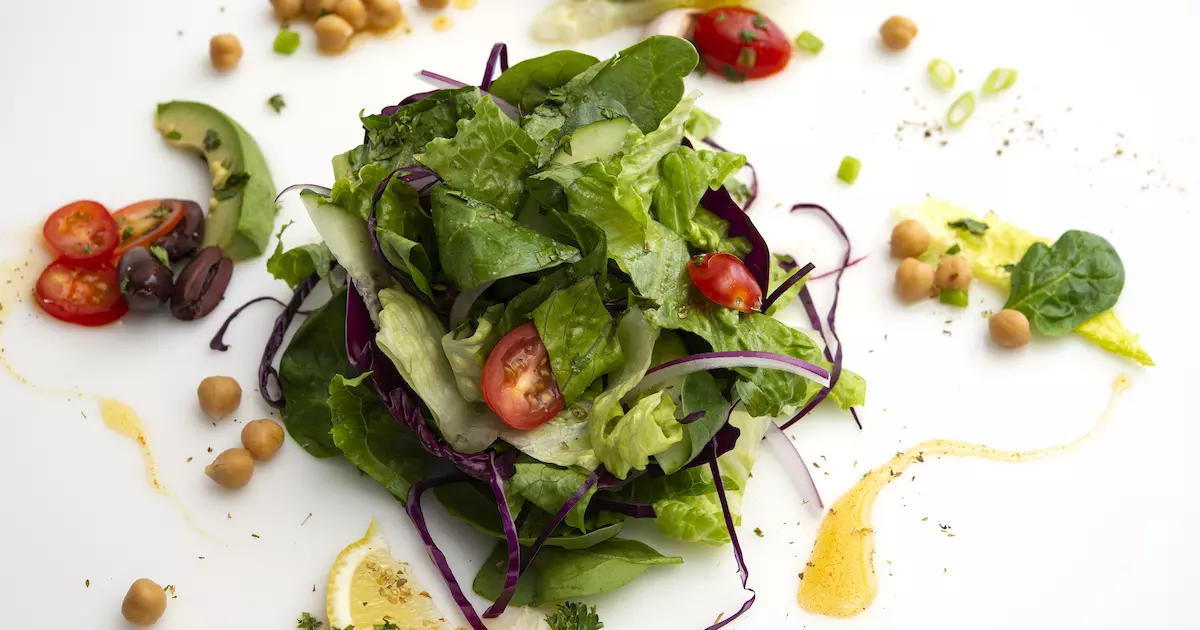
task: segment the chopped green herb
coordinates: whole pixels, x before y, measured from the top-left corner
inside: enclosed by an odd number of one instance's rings
[[[300,33],[283,27],[278,33],[274,41],[273,48],[276,53],[287,55],[293,54],[298,48],[300,44]]]
[[[228,175],[224,184],[220,187],[214,189],[213,194],[217,200],[224,200],[229,199],[239,194],[251,177],[246,171],[237,171]]]
[[[395,624],[389,619],[385,617],[382,624],[374,624],[374,630],[401,630],[399,626]]]
[[[714,20],[715,23],[720,23],[724,21],[727,17],[726,13],[722,12],[717,15]]]
[[[182,139],[182,135],[179,131],[175,130],[170,130],[165,135],[165,139],[175,141]]]
[[[940,292],[939,298],[941,303],[964,308],[968,306],[969,300],[968,292],[963,290],[943,288]]]
[[[986,222],[971,218],[961,218],[947,223],[948,227],[965,230],[974,235],[981,236],[985,234],[988,228],[988,224]]]
[[[737,61],[738,65],[745,67],[753,67],[756,63],[756,53],[754,49],[749,47],[743,47],[739,53]]]
[[[747,78],[745,74],[737,72],[732,66],[726,66],[724,69],[725,78],[730,82],[737,83],[744,82]]]
[[[956,80],[956,73],[954,67],[944,60],[935,58],[929,64],[927,70],[931,80],[936,87],[944,89],[948,89],[954,87]]]
[[[218,149],[221,145],[221,141],[217,133],[211,129],[207,129],[203,141],[203,147],[206,152],[210,152]]]
[[[744,43],[748,44],[752,43],[756,40],[758,36],[754,32],[749,30],[744,29],[739,32],[739,39]]]
[[[126,226],[123,230],[121,236],[122,241],[128,240],[133,236],[134,230],[133,226]]]
[[[837,178],[848,184],[854,184],[858,178],[861,168],[861,163],[858,159],[851,156],[845,156],[842,161],[837,172]]]
[[[150,251],[161,264],[169,269],[170,267],[170,261],[168,253],[162,246],[156,245],[150,245]]]
[[[280,113],[285,106],[286,105],[283,98],[281,94],[275,94],[268,99],[268,103],[270,107],[272,107],[277,114]]]
[[[954,127],[960,126],[968,120],[974,112],[975,106],[975,98],[972,92],[967,92],[958,98],[952,105],[947,115],[947,120],[948,124]]]
[[[168,215],[170,213],[170,209],[163,205],[159,205],[150,215],[154,218],[161,218]]]
[[[984,94],[995,94],[1008,89],[1014,84],[1017,79],[1018,73],[1017,69],[1003,68],[997,68],[990,73],[983,85],[982,90]]]
[[[552,630],[601,630],[604,626],[597,615],[595,606],[589,607],[581,603],[568,601],[560,604],[556,611],[544,619]]]
[[[761,528],[756,527],[753,531],[754,531],[755,535],[761,538],[765,536]]]
[[[313,617],[309,614],[311,613],[303,612],[299,618],[296,628],[304,630],[317,630],[323,627],[324,623]]]
[[[801,49],[812,54],[817,54],[823,49],[824,43],[820,38],[811,32],[806,30],[801,33],[796,39],[797,46]]]
[[[752,24],[757,28],[762,30],[766,30],[767,24],[765,18],[760,14],[756,14],[752,20]]]
[[[959,244],[955,243],[944,253],[947,255],[955,255],[961,252],[961,248]]]

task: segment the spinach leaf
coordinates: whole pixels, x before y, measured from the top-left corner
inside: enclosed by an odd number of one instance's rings
[[[1115,305],[1124,286],[1125,275],[1122,261],[1112,245],[1103,237],[1083,231],[1072,230],[1064,233],[1050,248],[1039,242],[1029,247],[1012,273],[1012,289],[1005,308],[1018,310],[1025,314],[1038,331],[1046,335],[1057,336],[1072,332],[1085,322]]]
[[[350,380],[339,374],[334,376],[329,386],[329,403],[332,413],[332,436],[335,443],[351,463],[377,481],[401,502],[405,502],[410,487],[424,478],[427,471],[429,456],[413,433],[400,425],[389,413],[376,393],[368,386],[361,386],[368,373]]]
[[[486,281],[542,270],[565,262],[577,253],[575,249],[555,241],[518,223],[510,216],[491,206],[438,186],[432,196],[433,215],[443,270],[460,290],[468,290]]]
[[[366,132],[365,143],[334,160],[344,165],[339,175],[353,177],[366,165],[375,163],[386,172],[415,163],[414,155],[423,151],[428,143],[435,138],[450,138],[457,133],[459,120],[473,118],[475,105],[481,98],[481,92],[474,86],[452,90],[440,90],[426,98],[399,108],[392,116],[374,115],[362,117],[361,121]]]
[[[492,94],[518,107],[524,112],[530,112],[543,103],[552,89],[563,86],[580,73],[598,62],[594,56],[570,50],[561,50],[543,56],[525,60],[512,66],[495,80],[489,89]]]
[[[533,312],[533,316],[539,335],[546,347],[555,379],[566,404],[571,404],[597,379],[621,362],[623,355],[616,337],[614,322],[601,298],[594,278],[586,278],[564,289],[557,290]]]
[[[467,196],[485,201],[507,215],[514,213],[522,192],[526,170],[530,168],[538,149],[537,143],[500,109],[490,97],[484,97],[475,105],[475,118],[459,121],[457,134],[452,138],[439,138],[429,142],[426,152],[417,156],[418,160],[436,172],[449,187],[465,192]]]
[[[654,35],[620,52],[614,61],[599,71],[587,87],[588,97],[582,101],[595,100],[600,97],[609,97],[623,104],[635,124],[645,133],[655,130],[664,117],[679,103],[684,93],[684,78],[698,65],[698,55],[693,45],[686,40],[673,36]]]
[[[590,473],[579,469],[559,467],[536,461],[518,462],[515,466],[515,473],[511,480],[513,489],[527,500],[550,514],[556,514],[577,490],[583,485]],[[595,484],[568,514],[565,522],[570,526],[585,532],[587,531],[584,517],[589,503],[596,490]]]
[[[647,545],[638,541],[614,538],[583,550],[569,550],[558,548],[544,548],[521,577],[512,605],[538,605],[550,602],[586,596],[611,591],[626,585],[653,566],[683,563],[682,559],[676,556],[664,556]],[[501,543],[480,569],[473,584],[475,593],[494,601],[501,589],[507,562],[507,552]]]
[[[505,538],[495,500],[491,490],[481,484],[465,483],[443,486],[435,488],[435,495],[449,514],[462,520],[481,533],[501,540]],[[615,537],[622,529],[623,521],[597,523],[586,535],[563,523],[545,542],[546,546],[567,549],[584,549]],[[522,508],[518,526],[519,544],[528,547],[534,543],[552,516],[534,505]]]
[[[293,222],[289,222],[282,226],[276,236],[277,242],[276,248],[266,263],[267,271],[277,279],[285,281],[292,290],[297,284],[314,273],[323,278],[327,276],[331,270],[334,260],[329,248],[323,243],[307,244],[284,251],[281,238],[284,232]]]
[[[353,368],[346,359],[345,337],[346,297],[344,288],[333,295],[325,305],[309,314],[297,331],[281,357],[279,372],[281,387],[287,403],[281,411],[282,420],[292,438],[311,455],[321,458],[336,456],[340,453],[330,433],[332,426],[332,413],[329,403],[330,381],[334,375],[353,373]]]
[[[704,415],[693,422],[683,425],[684,438],[665,451],[655,456],[657,462],[667,475],[677,471],[698,456],[725,423],[731,406],[721,393],[713,376],[708,372],[697,372],[688,375],[684,378],[680,394],[681,406],[680,415],[685,416],[697,411],[705,411]]]

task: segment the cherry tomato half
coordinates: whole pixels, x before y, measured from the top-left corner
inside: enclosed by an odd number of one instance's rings
[[[66,322],[87,326],[101,326],[120,319],[129,309],[120,292],[116,268],[109,262],[83,265],[64,256],[50,264],[42,273],[37,282],[35,289],[38,304],[51,316]]]
[[[712,71],[723,75],[731,81],[769,76],[783,70],[788,64],[792,50],[792,45],[786,34],[774,21],[755,11],[741,7],[725,7],[706,12],[698,18],[693,31],[693,40],[707,67]]]
[[[505,423],[514,428],[524,430],[532,429],[550,420],[564,408],[564,402],[552,373],[547,350],[533,323],[527,323],[506,334],[491,352],[485,364],[481,383],[484,396],[488,405]]]
[[[52,248],[64,257],[79,262],[108,260],[118,244],[118,232],[116,224],[104,206],[94,201],[83,200],[71,203],[57,210],[50,215],[43,227],[43,236]]]
[[[114,253],[116,259],[132,248],[140,246],[148,246],[155,241],[171,232],[184,216],[184,201],[172,199],[156,199],[138,202],[122,208],[113,215],[119,235],[119,243]]]
[[[762,303],[762,290],[754,276],[737,256],[726,253],[712,253],[698,255],[692,258],[688,265],[689,274],[697,288],[707,297],[721,306],[747,313],[759,311]]]

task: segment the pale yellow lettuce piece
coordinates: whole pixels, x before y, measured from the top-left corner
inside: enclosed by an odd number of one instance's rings
[[[970,261],[974,277],[1006,291],[1010,288],[1010,272],[1004,267],[1017,264],[1030,246],[1036,242],[1051,244],[1052,240],[1034,235],[1018,227],[1000,220],[992,211],[982,218],[951,203],[930,198],[917,205],[902,207],[895,210],[896,220],[915,219],[922,223],[931,233],[931,246],[920,258],[925,262],[935,265],[946,250],[956,243],[961,247],[960,255]],[[1085,322],[1075,332],[1110,352],[1133,359],[1143,365],[1151,366],[1155,363],[1138,342],[1138,336],[1126,329],[1113,311],[1109,310]],[[990,227],[983,236],[972,235],[965,230],[951,228],[946,224],[964,218],[983,220]]]

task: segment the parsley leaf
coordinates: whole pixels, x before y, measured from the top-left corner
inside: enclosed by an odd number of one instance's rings
[[[150,250],[154,257],[164,266],[170,269],[170,261],[168,253],[162,246],[156,245],[151,245]]]
[[[762,30],[766,30],[766,22],[764,18],[761,14],[756,14],[753,19],[752,23],[754,27]]]
[[[758,36],[753,32],[749,30],[744,29],[739,32],[739,38],[743,43],[749,44],[755,41]]]
[[[214,189],[213,194],[216,199],[222,201],[233,197],[240,193],[250,179],[249,173],[242,171],[236,171],[229,174],[225,182],[221,187]]]
[[[213,129],[208,129],[205,133],[203,141],[203,147],[206,152],[214,151],[221,146],[221,141],[217,133]]]
[[[961,246],[955,242],[945,253],[947,255],[958,255],[961,251]]]
[[[977,236],[981,236],[985,234],[988,228],[988,224],[980,220],[969,218],[961,218],[947,223],[948,227],[967,230],[970,233]]]
[[[165,138],[169,140],[176,141],[181,139],[182,135],[179,131],[175,130],[171,130],[165,134]]]
[[[281,94],[275,94],[268,99],[268,103],[270,107],[272,107],[277,114],[280,113],[285,106],[285,102]]]
[[[307,630],[317,630],[323,627],[324,623],[313,617],[307,612],[303,612],[298,620],[296,628]]]
[[[599,630],[605,626],[596,613],[595,605],[590,608],[579,602],[563,602],[554,613],[546,617],[546,621],[551,630]]]

